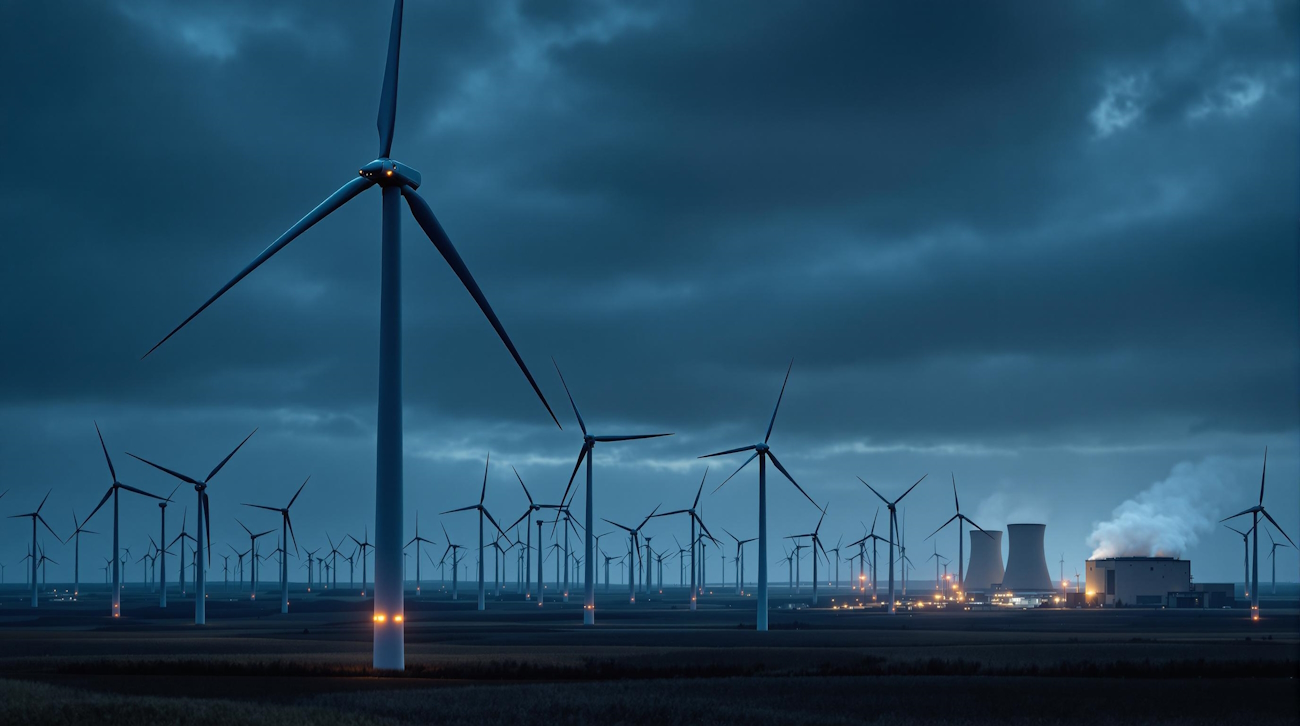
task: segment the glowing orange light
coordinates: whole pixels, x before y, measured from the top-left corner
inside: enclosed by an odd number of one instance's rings
[[[392,170],[388,170],[386,173],[387,176],[392,176],[393,172]]]
[[[381,623],[385,622],[386,618],[385,614],[374,614],[373,618],[375,622]]]
[[[393,621],[396,623],[400,623],[404,621],[404,616],[399,614],[393,617]]]

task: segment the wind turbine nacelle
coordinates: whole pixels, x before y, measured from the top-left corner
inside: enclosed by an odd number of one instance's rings
[[[419,172],[406,165],[391,159],[381,158],[368,163],[359,170],[359,175],[372,181],[384,187],[393,186],[410,186],[413,190],[420,186],[422,178]]]

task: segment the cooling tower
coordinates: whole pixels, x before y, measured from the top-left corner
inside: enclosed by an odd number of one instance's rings
[[[1044,548],[1045,524],[1008,524],[1007,529],[1009,536],[1009,551],[1005,574],[1002,583],[1004,589],[1012,591],[1039,592],[1049,592],[1054,590],[1055,586],[1047,567]]]
[[[1002,582],[1004,575],[1001,544],[1003,532],[995,530],[987,530],[988,535],[978,530],[970,530],[970,558],[965,577],[965,591],[990,592],[993,586]]]

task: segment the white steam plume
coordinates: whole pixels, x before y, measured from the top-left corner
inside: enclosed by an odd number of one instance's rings
[[[1178,556],[1197,543],[1200,535],[1212,531],[1219,514],[1219,502],[1235,481],[1233,467],[1226,458],[1210,457],[1198,463],[1182,462],[1174,466],[1169,476],[1116,507],[1110,520],[1095,524],[1088,541],[1095,549],[1090,559],[1129,556]]]

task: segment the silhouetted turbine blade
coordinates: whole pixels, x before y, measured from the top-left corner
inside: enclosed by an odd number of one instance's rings
[[[310,478],[310,475],[304,481],[291,500],[285,509],[291,508],[293,504],[296,500]]]
[[[503,342],[558,427],[563,428],[489,303],[427,203],[410,186],[402,186],[402,193],[418,223],[472,296]]]
[[[751,445],[734,449],[696,457],[699,458],[707,458],[741,452],[756,449],[755,445]]]
[[[820,508],[812,498],[796,482],[771,451],[769,451],[768,456],[776,467],[814,506]]]
[[[1261,508],[1261,514],[1271,522],[1276,529],[1294,546],[1294,543],[1291,539],[1275,520],[1266,511]]]
[[[759,455],[757,451],[747,459],[744,463],[720,484],[713,492],[714,494],[723,487],[729,480],[735,476]],[[754,447],[746,447],[750,449]],[[745,449],[740,449],[740,451]]]
[[[114,467],[111,461],[111,458],[108,453],[101,433],[97,426],[97,422],[94,423],[101,445],[104,454],[114,483],[116,483],[117,479]]]
[[[259,430],[255,428],[253,432],[252,432],[214,468],[204,480],[205,483],[211,480],[226,464],[243,445]]]
[[[392,17],[386,65],[377,120],[377,124],[380,140],[379,157],[386,157],[390,156],[395,125],[401,30],[403,13],[403,0],[396,0]]]
[[[113,495],[114,488],[110,487],[104,496],[87,518],[83,520],[83,524],[91,519],[108,500]],[[25,515],[14,515],[17,516],[27,516]]]
[[[941,526],[924,539],[923,541],[927,541],[936,534],[942,530],[952,522],[959,519],[959,515],[954,515]]]
[[[902,495],[893,502],[896,504],[909,494],[922,481],[929,475],[924,475],[919,479]]]
[[[580,453],[568,483],[561,499],[561,506],[563,506],[575,478],[583,462],[584,458],[590,454],[590,448],[585,441],[580,449]]]
[[[192,478],[185,475],[149,461],[133,454],[129,452],[125,452],[130,456],[142,462],[181,480],[197,486],[202,483]]]
[[[373,184],[371,180],[358,176],[348,182],[290,228],[201,306],[145,354],[142,359],[147,357],[231,288],[286,246],[303,232]]]
[[[634,435],[602,436],[596,436],[592,438],[599,442],[614,442],[662,437],[674,435],[671,433],[662,433],[660,434]]]
[[[779,408],[793,363],[793,358],[788,367],[786,375],[775,407],[763,443],[767,443],[770,437]]]
[[[587,433],[584,422],[569,389],[554,357],[552,357],[553,363],[562,382],[564,388],[569,399],[576,418],[580,426],[581,430],[585,437]]]

